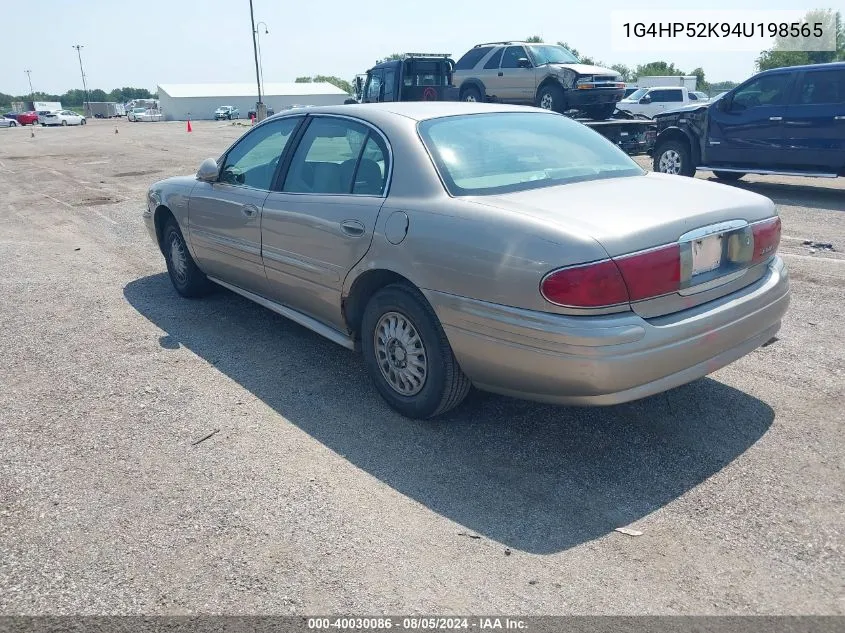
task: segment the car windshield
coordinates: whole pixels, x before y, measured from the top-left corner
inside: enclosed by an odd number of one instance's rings
[[[649,90],[645,88],[641,88],[624,98],[632,100],[638,100],[644,96],[647,92]]]
[[[625,153],[595,131],[562,115],[541,112],[523,113],[500,112],[446,117],[420,122],[419,129],[422,139],[430,153],[449,193],[456,196],[498,194],[597,179],[641,175],[645,172]]]
[[[540,65],[552,63],[579,63],[578,58],[568,50],[561,46],[551,45],[531,45],[527,47],[534,58],[535,65]]]

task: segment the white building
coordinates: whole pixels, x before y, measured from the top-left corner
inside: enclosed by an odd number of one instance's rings
[[[241,84],[158,84],[158,96],[161,111],[165,120],[188,120],[213,119],[214,111],[221,106],[233,106],[239,109],[241,118],[247,118],[249,110],[254,110],[257,100],[257,85],[253,83]],[[341,104],[350,96],[340,88],[328,83],[266,83],[263,87],[262,101],[271,109],[279,112],[290,105],[328,105]]]

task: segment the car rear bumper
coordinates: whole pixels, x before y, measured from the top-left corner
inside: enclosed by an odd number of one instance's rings
[[[562,404],[611,405],[647,397],[698,379],[744,356],[771,339],[779,329],[790,300],[788,274],[784,261],[775,257],[760,280],[736,292],[703,305],[668,316],[646,320],[633,313],[588,317],[576,317],[519,309],[431,291],[424,291],[439,317],[461,368],[478,388],[530,400]]]

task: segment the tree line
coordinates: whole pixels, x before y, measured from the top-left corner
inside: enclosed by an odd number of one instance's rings
[[[60,102],[65,107],[82,106],[88,99],[84,90],[80,89],[72,89],[61,95],[42,92],[37,92],[30,94],[13,96],[8,94],[0,93],[0,107],[9,108],[13,102],[30,101]],[[123,87],[125,88],[116,88],[107,93],[101,89],[94,89],[89,91],[91,102],[110,102],[125,103],[134,99],[147,99],[156,98],[155,94],[144,88]]]

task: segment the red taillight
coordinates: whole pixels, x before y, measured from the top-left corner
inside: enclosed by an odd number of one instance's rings
[[[673,244],[632,255],[585,265],[568,268],[553,272],[546,276],[541,284],[542,295],[549,301],[562,306],[591,308],[611,306],[654,297],[675,292],[680,288],[680,245]]]
[[[626,284],[631,302],[679,291],[681,273],[679,244],[672,244],[615,260]]]
[[[600,262],[558,270],[547,275],[541,283],[541,291],[546,300],[559,305],[564,306],[592,308],[627,303],[629,299],[627,288],[617,265],[611,259]]]
[[[754,242],[754,249],[751,263],[756,264],[765,260],[774,255],[779,245],[781,234],[781,221],[778,216],[768,220],[756,223],[751,225]]]

